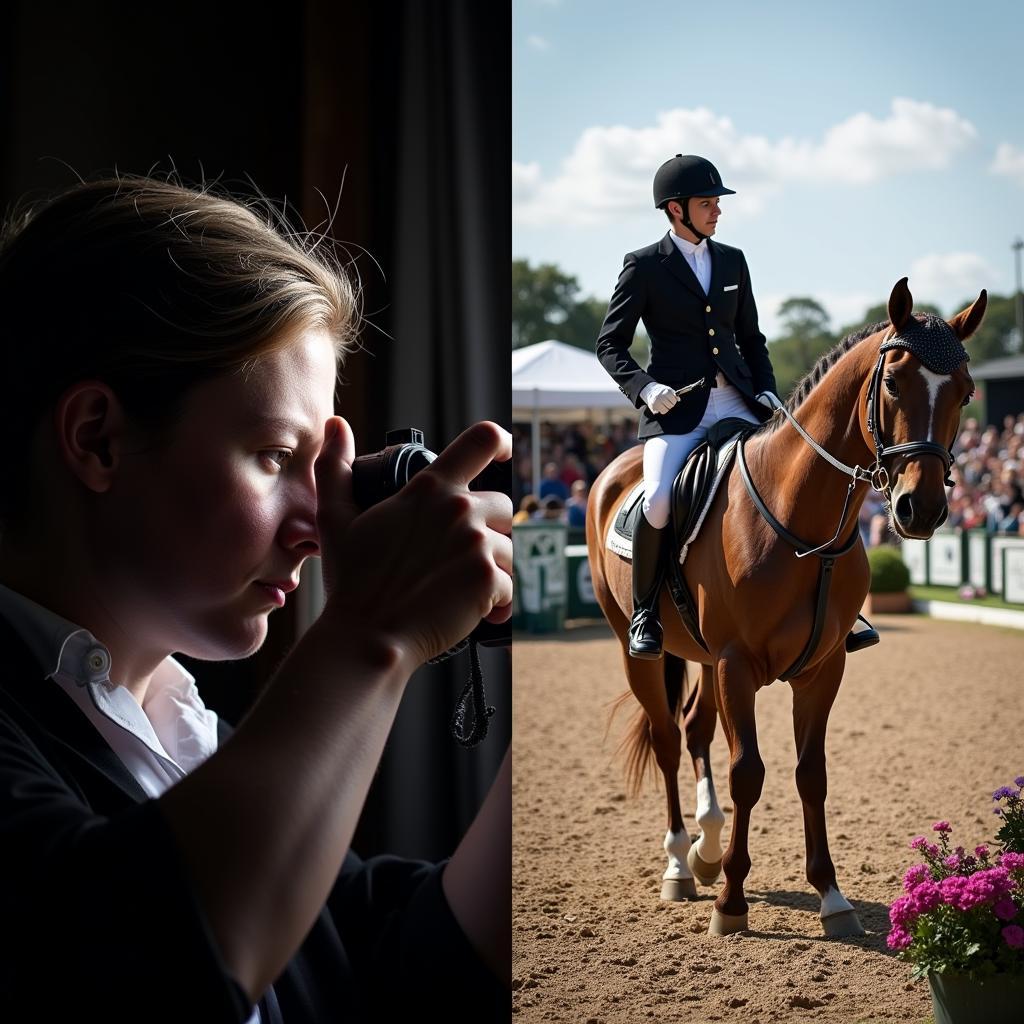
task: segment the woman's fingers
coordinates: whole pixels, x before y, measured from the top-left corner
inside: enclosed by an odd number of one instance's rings
[[[449,483],[458,486],[466,486],[493,461],[505,461],[512,457],[512,435],[499,425],[489,421],[480,421],[464,431],[444,449],[424,472],[440,477]]]

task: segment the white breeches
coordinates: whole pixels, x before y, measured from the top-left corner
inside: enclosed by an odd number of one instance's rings
[[[760,422],[747,406],[740,392],[733,386],[728,384],[711,389],[706,410],[698,426],[690,433],[679,435],[662,435],[649,438],[644,442],[643,461],[644,493],[643,511],[650,525],[657,529],[665,528],[669,520],[670,494],[673,481],[690,453],[706,438],[709,428],[718,421],[730,417],[738,417],[753,423]]]

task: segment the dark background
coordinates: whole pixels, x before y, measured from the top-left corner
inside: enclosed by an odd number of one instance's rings
[[[6,5],[0,48],[0,205],[105,172],[164,173],[176,167],[186,184],[216,179],[239,195],[259,191],[299,212],[308,228],[323,227],[341,195],[330,233],[353,259],[364,290],[364,347],[346,361],[338,410],[354,426],[359,454],[382,448],[386,429],[414,424],[426,431],[426,445],[437,452],[472,421],[488,417],[510,427],[510,13],[507,7],[468,0],[401,0],[380,4],[308,0],[265,10],[256,6],[44,5],[21,0]],[[508,648],[481,652],[488,703],[497,707],[486,740],[471,751],[458,746],[449,734],[448,720],[469,672],[468,655],[420,671],[409,686],[353,844],[365,857],[381,851],[438,859],[451,853],[485,795],[512,735]],[[296,640],[295,601],[270,617],[270,635],[261,652],[241,663],[182,661],[195,676],[206,703],[236,723]]]

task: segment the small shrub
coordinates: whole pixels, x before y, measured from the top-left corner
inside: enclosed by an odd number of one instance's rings
[[[870,593],[898,593],[906,590],[910,582],[910,573],[903,561],[899,549],[887,546],[878,546],[867,551],[871,576]]]

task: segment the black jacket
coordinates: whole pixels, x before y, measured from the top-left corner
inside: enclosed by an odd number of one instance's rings
[[[771,414],[754,398],[760,391],[777,389],[764,335],[760,332],[747,266],[741,250],[707,239],[713,273],[707,295],[668,232],[661,241],[627,254],[596,345],[598,358],[626,396],[642,410],[638,435],[640,439],[663,434],[685,434],[696,428],[705,412],[711,387],[719,370],[742,394],[751,410],[763,420]],[[664,415],[654,416],[639,397],[642,389],[653,381],[678,389],[703,378],[705,385],[681,397],[676,406]],[[651,359],[646,371],[627,352],[640,319],[650,339]]]
[[[4,618],[0,617],[0,880],[0,1018],[7,1023],[91,1019],[105,1022],[242,1024],[253,1008],[223,963],[158,800],[149,800],[129,770],[59,685],[46,677],[25,643]],[[511,995],[482,965],[451,914],[441,888],[441,864],[382,855],[364,861],[350,851],[326,904],[298,952],[259,1002],[263,1024],[314,1024],[432,1018],[459,1021],[509,1020]],[[232,730],[219,722],[222,742]]]

